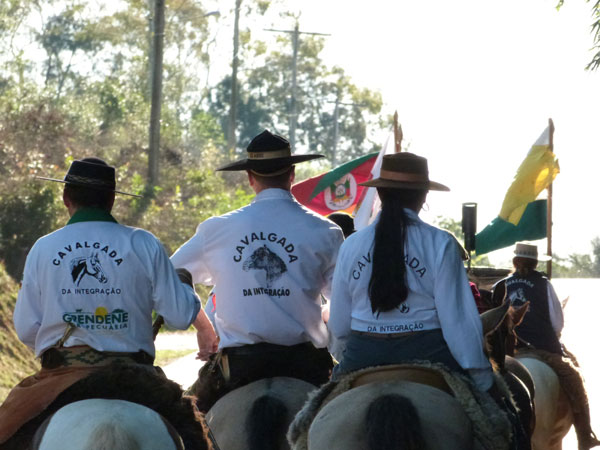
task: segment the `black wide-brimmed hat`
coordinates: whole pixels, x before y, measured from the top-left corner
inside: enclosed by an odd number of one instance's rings
[[[115,168],[109,165],[101,159],[97,158],[85,158],[80,160],[74,160],[63,180],[44,177],[35,177],[39,179],[63,183],[69,185],[85,187],[93,189],[104,190],[131,196],[140,197],[139,195],[127,193],[116,190],[116,185]]]
[[[227,164],[216,169],[218,171],[229,171],[252,170],[261,174],[271,174],[295,164],[323,157],[323,155],[312,154],[292,155],[289,141],[282,137],[271,133],[267,129],[251,140],[247,148],[247,158],[231,163]]]
[[[383,156],[382,164],[379,178],[367,181],[359,184],[364,186],[394,188],[405,189],[419,189],[443,191],[447,191],[451,190],[447,186],[430,180],[429,177],[427,159],[412,153],[404,152],[397,153]]]

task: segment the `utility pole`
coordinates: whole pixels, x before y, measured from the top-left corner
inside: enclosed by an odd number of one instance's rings
[[[292,34],[293,57],[292,60],[292,81],[289,114],[289,141],[292,152],[294,152],[295,146],[295,134],[297,122],[297,101],[296,97],[297,77],[297,64],[299,45],[299,38],[300,34],[316,35],[325,36],[330,36],[330,34],[311,32],[307,32],[299,31],[299,24],[296,20],[294,30],[265,29],[265,31],[279,32]]]
[[[239,19],[242,0],[236,0],[235,12],[233,52],[231,86],[231,92],[229,118],[228,129],[228,147],[230,152],[234,152],[236,145],[236,129],[237,113],[238,91],[238,83],[237,76],[239,61],[238,53],[239,51]]]
[[[363,104],[349,103],[340,102],[338,93],[335,102],[327,102],[330,103],[335,103],[334,114],[334,133],[332,155],[331,161],[332,163],[332,167],[335,168],[337,164],[337,151],[339,140],[339,105],[348,106],[364,106]]]
[[[153,59],[151,86],[151,106],[149,130],[148,171],[148,181],[146,189],[146,196],[152,196],[154,187],[158,184],[159,170],[159,163],[158,165],[160,142],[160,126],[162,91],[163,42],[164,38],[164,30],[165,20],[164,16],[165,4],[165,0],[156,0],[154,8],[153,47],[151,52]]]

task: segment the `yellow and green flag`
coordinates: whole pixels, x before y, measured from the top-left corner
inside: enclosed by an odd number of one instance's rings
[[[534,144],[519,167],[512,183],[505,196],[499,216],[492,221],[489,225],[476,235],[476,253],[480,255],[509,246],[520,240],[534,240],[546,237],[547,232],[546,223],[547,200],[536,200],[539,194],[550,185],[560,171],[558,161],[551,148],[551,126],[548,126]]]

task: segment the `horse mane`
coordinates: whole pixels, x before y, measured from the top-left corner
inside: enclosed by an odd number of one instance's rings
[[[120,425],[118,421],[112,419],[112,421],[100,424],[93,430],[85,447],[88,450],[113,450],[117,449],[122,450],[143,450],[140,446],[135,437]]]

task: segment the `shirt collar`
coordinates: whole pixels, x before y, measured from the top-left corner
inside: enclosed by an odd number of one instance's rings
[[[252,203],[259,201],[267,200],[286,199],[290,200],[294,198],[293,197],[290,191],[284,189],[274,188],[265,189],[258,193],[252,201]]]
[[[118,223],[111,214],[107,211],[103,209],[97,208],[80,208],[73,214],[67,224],[68,225],[81,222],[96,221],[100,221]]]

